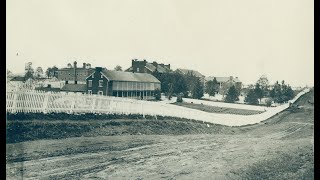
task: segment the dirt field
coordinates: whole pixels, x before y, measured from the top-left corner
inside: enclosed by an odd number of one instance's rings
[[[7,164],[7,179],[115,179],[313,179],[314,156],[313,151],[314,112],[313,105],[309,104],[308,100],[313,100],[313,91],[300,98],[296,103],[304,107],[294,112],[287,110],[260,124],[241,127],[232,127],[209,125],[200,123],[169,120],[114,120],[113,123],[102,121],[87,122],[81,121],[49,121],[45,122],[34,121],[12,122],[8,127],[24,133],[27,137],[16,136],[11,134],[11,139],[7,140],[6,150]],[[39,130],[47,128],[47,132],[32,131],[36,126]],[[14,138],[21,138],[17,143],[11,143]],[[52,137],[53,132],[57,132],[55,136]]]

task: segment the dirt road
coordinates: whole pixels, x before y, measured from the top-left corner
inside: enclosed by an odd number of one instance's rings
[[[40,140],[15,143],[6,145],[7,154],[7,179],[14,179],[220,179],[303,179],[313,179],[313,106],[308,104],[305,99],[312,97],[307,96],[296,103],[304,104],[304,108],[297,112],[286,111],[260,124],[243,127],[234,134],[213,134],[173,135],[134,135],[112,136],[77,137],[55,140]]]

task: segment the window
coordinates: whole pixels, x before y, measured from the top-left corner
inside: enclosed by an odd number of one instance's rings
[[[99,95],[103,95],[103,91],[99,91],[98,94]]]
[[[99,87],[103,87],[103,80],[99,80]]]
[[[103,76],[101,73],[101,78],[102,80]]]
[[[92,78],[94,78],[94,72],[92,75]]]
[[[137,72],[139,72],[139,68],[137,68]]]
[[[88,87],[92,87],[92,80],[88,80]]]
[[[92,90],[88,90],[88,94],[91,95],[92,95]]]

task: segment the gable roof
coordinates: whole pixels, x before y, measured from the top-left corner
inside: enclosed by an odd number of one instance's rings
[[[221,83],[222,82],[226,82],[230,80],[230,77],[216,77],[210,76],[205,78],[207,79],[205,80],[209,81],[214,79],[215,77],[217,81],[217,82]],[[231,79],[235,82],[242,82],[237,78],[239,77],[236,77]]]
[[[65,84],[61,89],[61,91],[77,92],[85,92],[87,87],[87,85],[85,84]]]
[[[199,72],[195,70],[185,69],[178,68],[177,70],[183,73],[184,74],[186,74],[191,73],[197,77],[206,77],[200,73]]]
[[[122,81],[139,82],[147,82],[160,83],[160,81],[152,75],[147,73],[136,73],[119,71],[107,70],[102,70],[101,72],[108,80],[113,81]]]

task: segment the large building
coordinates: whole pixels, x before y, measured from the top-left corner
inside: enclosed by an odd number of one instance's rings
[[[123,97],[141,99],[153,99],[154,93],[156,89],[161,90],[161,84],[159,80],[150,74],[146,73],[140,73],[126,72],[109,70],[100,67],[96,67],[94,72],[89,75],[86,79],[87,89],[87,94],[95,94],[109,96]]]
[[[68,67],[59,69],[57,72],[57,77],[59,80],[64,82],[64,84],[86,84],[86,77],[91,74],[94,70],[95,69],[90,67],[92,66],[89,64],[83,63],[83,66],[81,67],[77,67],[77,62],[75,61],[73,65],[73,67],[69,62]]]
[[[61,83],[61,91],[68,92],[82,93],[86,93],[86,79],[93,71],[94,73],[94,69],[93,67],[92,69],[90,64],[85,63],[84,62],[82,67],[77,67],[77,63],[76,60],[73,64],[73,66],[69,63],[66,68],[62,68],[57,71],[57,77],[58,79]]]
[[[150,74],[156,71],[159,73],[167,73],[171,71],[170,68],[170,64],[166,65],[162,63],[159,64],[155,61],[154,61],[151,63],[147,62],[146,60],[140,61],[136,60],[138,59],[133,59],[132,62],[132,66],[126,70],[125,70],[126,72],[143,73],[148,73]]]
[[[217,93],[221,94],[225,94],[229,87],[231,87],[233,85],[238,89],[240,90],[242,87],[242,82],[237,78],[239,77],[232,77],[234,76],[226,77],[218,77],[210,76],[205,78],[206,81],[214,80],[215,77],[216,79],[219,84],[219,92]]]

